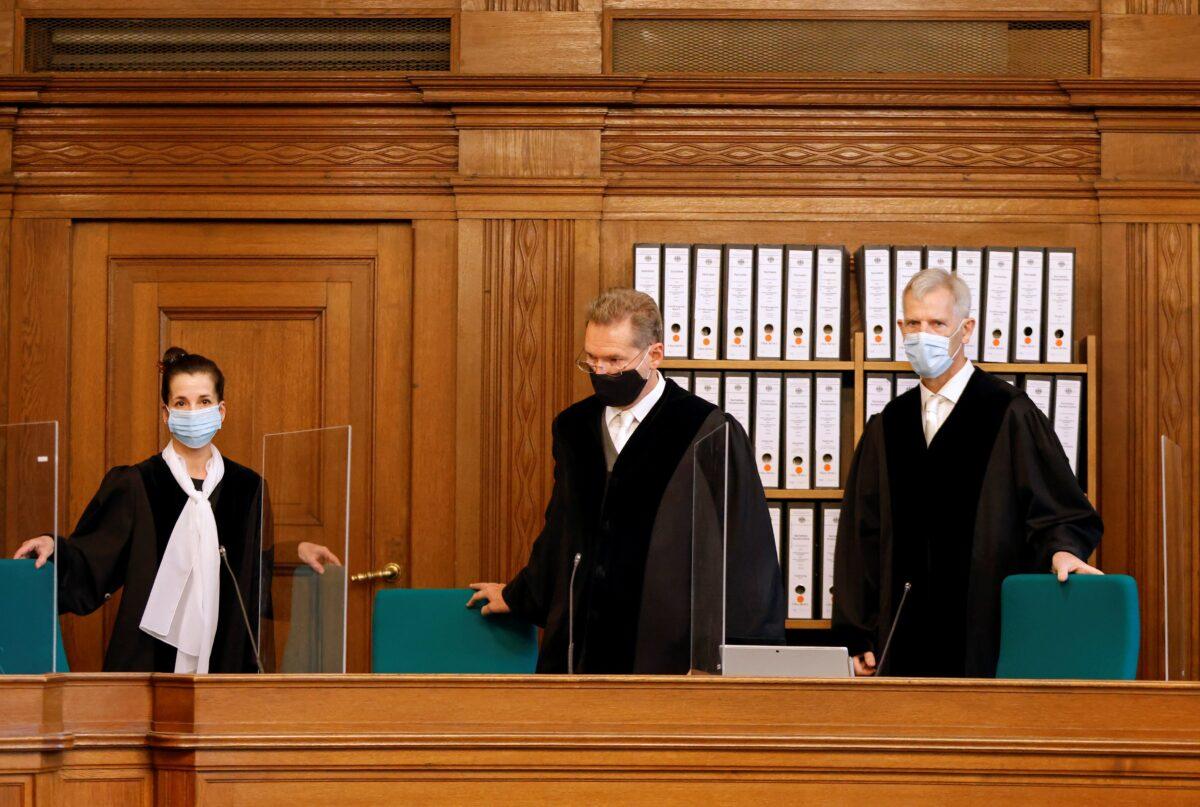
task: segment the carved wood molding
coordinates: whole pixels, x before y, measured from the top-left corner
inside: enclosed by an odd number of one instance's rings
[[[1130,14],[1167,15],[1193,15],[1200,14],[1200,0],[1126,0],[1125,13]]]
[[[34,171],[47,168],[120,169],[169,166],[176,167],[322,167],[407,169],[418,170],[454,170],[457,164],[457,146],[454,142],[354,143],[296,143],[240,140],[230,141],[141,142],[119,141],[62,141],[21,139],[13,147],[14,167],[19,170]]]
[[[480,410],[485,423],[482,453],[483,526],[481,568],[488,579],[507,580],[526,563],[532,542],[540,532],[553,477],[549,422],[571,399],[570,380],[572,335],[577,325],[572,300],[574,277],[574,223],[569,220],[527,219],[511,220],[485,219],[483,255],[485,282],[484,338],[482,348],[484,375]]]
[[[578,0],[486,0],[486,11],[513,11],[517,12],[528,11],[552,12],[556,11],[571,12],[580,10]]]

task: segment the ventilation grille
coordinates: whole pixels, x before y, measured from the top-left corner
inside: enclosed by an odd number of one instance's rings
[[[451,28],[450,18],[393,17],[320,19],[302,18],[102,19],[92,18],[34,18],[25,20],[25,67],[28,72],[259,71],[446,71],[450,70]]]
[[[1076,77],[1090,74],[1090,24],[1085,21],[770,19],[615,18],[612,22],[612,69],[613,73],[776,74],[899,74]]]

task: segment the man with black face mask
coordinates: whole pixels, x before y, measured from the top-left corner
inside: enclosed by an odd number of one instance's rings
[[[690,661],[692,499],[694,444],[727,423],[729,428],[726,522],[728,534],[727,643],[783,644],[785,600],[773,535],[749,439],[736,420],[662,376],[658,367],[663,358],[663,326],[658,307],[648,295],[629,289],[612,289],[594,300],[588,310],[584,350],[576,365],[590,377],[595,394],[562,411],[553,422],[554,486],[543,529],[535,542],[528,563],[507,585],[478,582],[468,606],[481,605],[484,615],[511,613],[545,628],[538,672],[633,673],[687,673]]]

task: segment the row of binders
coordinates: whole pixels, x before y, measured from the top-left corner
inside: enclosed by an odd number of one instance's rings
[[[634,286],[656,300],[663,315],[665,354],[668,358],[716,359],[837,360],[849,358],[849,301],[847,297],[848,256],[843,246],[704,245],[640,244],[634,246]]]
[[[663,375],[726,411],[740,423],[751,438],[761,483],[764,488],[806,489],[817,488],[838,489],[841,485],[843,398],[843,373],[791,373],[718,371],[664,371]]]
[[[837,533],[841,510],[840,504],[800,502],[795,503],[769,502],[768,507],[781,567],[784,571],[788,606],[787,619],[828,619],[832,617],[833,595],[833,572]]]
[[[971,316],[977,324],[965,351],[969,360],[991,362],[1068,363],[1072,361],[1075,251],[1069,248],[1020,247],[1010,248],[863,246],[856,253],[867,360],[906,360],[902,335],[896,322],[902,315],[902,294],[910,279],[921,269],[933,267],[957,274],[971,291]]]
[[[843,246],[637,244],[634,248],[634,285],[657,302],[663,314],[665,354],[668,358],[721,359],[846,360],[849,356],[850,310],[848,253]],[[1075,251],[1068,248],[1011,248],[863,246],[855,254],[867,361],[906,360],[902,335],[896,323],[902,312],[903,290],[914,274],[924,268],[941,268],[962,278],[971,291],[971,313],[977,324],[965,351],[972,361],[1068,363],[1072,361]]]

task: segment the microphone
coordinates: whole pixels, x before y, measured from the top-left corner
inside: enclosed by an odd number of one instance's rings
[[[575,579],[582,557],[582,553],[577,552],[574,557],[572,571],[569,583],[568,626],[569,639],[567,665],[567,675],[573,674],[574,662],[574,642],[573,633],[574,611],[574,597],[573,592]]]
[[[895,615],[882,653],[877,666],[877,670],[881,675],[884,668],[884,662],[887,656],[900,616],[908,595],[911,589],[911,583],[906,581],[903,593]]]
[[[233,583],[234,590],[248,634],[249,641],[253,652],[258,672],[265,673],[261,660],[260,654],[250,622],[247,611],[236,576],[228,560],[226,550],[223,545],[219,545],[219,553]]]

